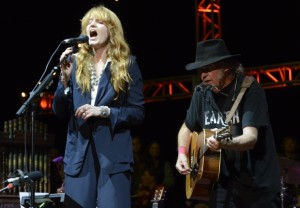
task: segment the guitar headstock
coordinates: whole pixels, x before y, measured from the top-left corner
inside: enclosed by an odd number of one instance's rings
[[[151,199],[152,204],[152,208],[163,208],[159,205],[162,204],[166,193],[166,191],[164,187],[165,186],[160,186],[156,188],[154,192],[154,196],[152,200]]]

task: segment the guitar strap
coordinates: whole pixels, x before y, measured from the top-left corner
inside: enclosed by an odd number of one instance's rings
[[[230,120],[237,108],[244,94],[247,89],[248,88],[249,88],[251,84],[254,80],[254,77],[250,76],[245,76],[245,77],[242,84],[241,89],[231,109],[229,113],[226,118],[225,123],[228,124]]]

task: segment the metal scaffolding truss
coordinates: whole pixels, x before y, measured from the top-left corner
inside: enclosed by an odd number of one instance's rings
[[[173,77],[151,80],[144,80],[144,94],[146,102],[157,102],[162,101],[182,99],[191,97],[195,86],[200,83],[200,78],[197,73],[192,75]],[[264,89],[268,89],[297,86],[300,85],[300,62],[292,62],[283,64],[254,67],[246,68],[246,74],[254,76]]]
[[[196,18],[196,22],[197,40],[205,40],[210,39],[221,38],[222,36],[221,23],[220,0],[201,0],[198,4],[198,1],[196,0],[197,7]],[[201,31],[201,34],[198,33]]]
[[[247,68],[247,74],[254,76],[257,80],[261,84],[263,88],[268,89],[284,87],[288,87],[300,85],[300,62],[291,62],[293,63],[289,63],[277,65],[273,65],[263,66],[259,67]]]
[[[191,97],[193,91],[195,86],[200,83],[200,77],[196,74],[191,75],[175,77],[145,81],[144,82],[144,93],[146,102],[156,102],[161,101],[182,99]],[[246,74],[253,76],[261,84],[263,88],[268,89],[300,85],[300,74],[299,70],[300,66],[300,62],[289,63],[246,68]],[[196,41],[218,38],[222,38],[221,23],[220,0],[195,0],[196,10]]]

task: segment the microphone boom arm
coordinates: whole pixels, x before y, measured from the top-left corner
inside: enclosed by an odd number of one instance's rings
[[[55,66],[52,70],[45,78],[35,91],[31,92],[29,98],[25,101],[21,107],[17,112],[16,114],[19,116],[23,114],[27,108],[34,98],[38,95],[48,86],[49,86],[50,82],[52,81],[54,76],[58,71],[59,70],[57,66]]]

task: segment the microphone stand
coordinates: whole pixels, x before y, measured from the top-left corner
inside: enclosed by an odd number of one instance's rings
[[[37,96],[47,87],[52,84],[53,78],[58,71],[59,71],[59,67],[62,63],[70,58],[73,53],[78,51],[78,49],[77,45],[73,45],[72,47],[73,49],[71,53],[64,56],[60,61],[51,71],[43,80],[40,85],[36,88],[36,90],[31,92],[29,98],[25,101],[15,115],[20,116],[27,110],[29,105],[33,103],[33,99]],[[36,111],[32,110],[32,145],[31,170],[33,171],[35,167],[34,166],[34,158],[35,160],[34,151],[34,124],[35,112]],[[34,181],[30,181],[31,192],[31,196],[30,198],[31,204],[30,208],[34,208],[35,200],[35,188]],[[57,52],[57,50],[63,42],[61,42],[56,50]]]
[[[29,97],[23,104],[17,112],[16,114],[17,116],[21,116],[28,108],[30,105],[31,103],[33,107],[34,106],[33,101],[33,99],[41,93],[45,88],[49,86],[49,85],[53,79],[54,75],[58,72],[59,69],[58,66],[55,66],[52,70],[44,79],[41,83],[36,90],[31,92]],[[33,108],[31,115],[32,119],[32,147],[31,152],[32,150],[31,159],[31,169],[33,172],[35,168],[34,165],[35,154],[34,147],[34,136],[35,116],[35,109]],[[30,208],[34,208],[35,202],[35,186],[34,181],[32,181],[30,182],[31,192],[31,204]]]

